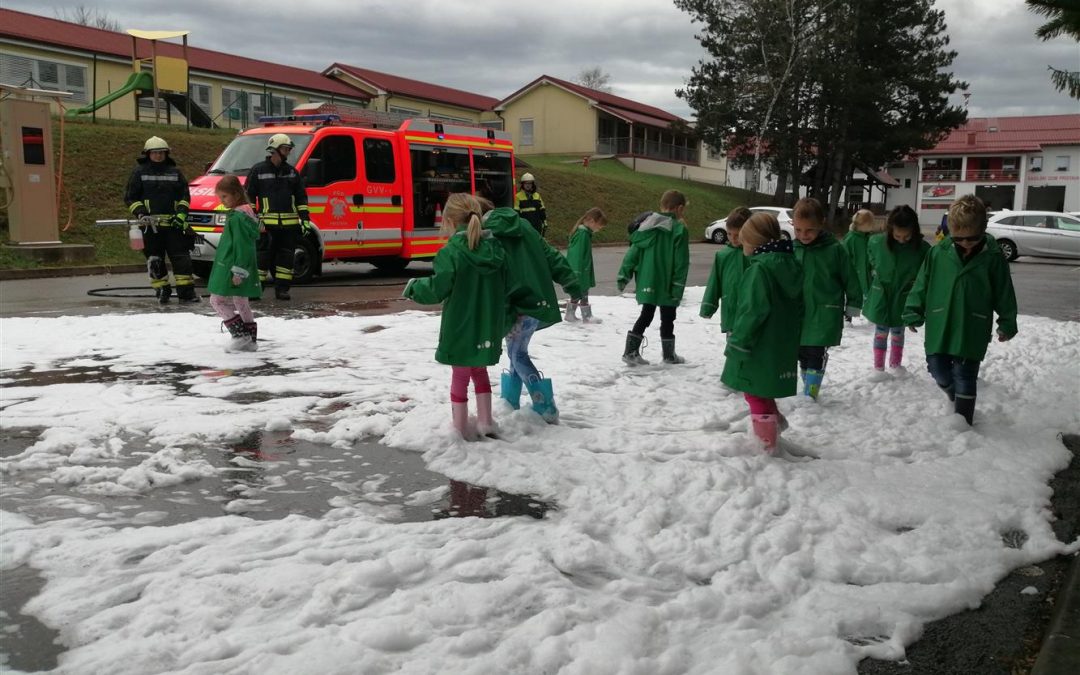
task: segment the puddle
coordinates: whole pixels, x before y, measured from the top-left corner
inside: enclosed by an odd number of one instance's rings
[[[58,665],[58,657],[64,650],[56,641],[60,633],[43,624],[34,617],[22,614],[20,610],[28,601],[39,593],[45,582],[35,569],[23,565],[3,572],[3,582],[0,586],[0,613],[0,657],[7,657],[0,661],[0,671],[16,670],[30,673],[55,669]]]

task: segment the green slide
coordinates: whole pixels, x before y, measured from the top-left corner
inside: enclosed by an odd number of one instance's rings
[[[154,87],[152,72],[133,72],[121,88],[86,106],[76,109],[72,109],[67,112],[67,117],[75,117],[79,115],[88,114],[135,90],[152,91]]]

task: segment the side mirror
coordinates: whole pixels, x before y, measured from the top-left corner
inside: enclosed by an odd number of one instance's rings
[[[213,162],[206,162],[204,166],[203,173],[207,173],[209,171],[213,164]]]
[[[310,186],[320,186],[324,184],[324,170],[322,160],[313,158],[309,158],[305,164],[303,174],[306,184]]]

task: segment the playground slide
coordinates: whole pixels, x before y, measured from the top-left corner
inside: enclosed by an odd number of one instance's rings
[[[203,128],[214,128],[215,125],[212,118],[199,106],[194,101],[190,101],[190,122],[193,126]],[[182,93],[169,93],[163,92],[159,95],[167,101],[177,110],[183,114],[187,114],[187,105],[189,101],[189,97]]]
[[[68,110],[67,117],[74,117],[90,113],[136,90],[153,91],[153,75],[148,72],[138,72],[131,74],[122,87],[84,107]]]

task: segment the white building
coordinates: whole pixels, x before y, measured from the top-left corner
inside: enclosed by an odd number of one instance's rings
[[[889,191],[886,205],[889,209],[902,204],[912,205],[916,210],[923,224],[936,224],[952,201],[964,194],[972,193],[981,198],[991,209],[1073,211],[1080,211],[1080,114],[1047,116],[972,118],[962,127],[955,130],[933,149],[916,153],[905,161],[888,165],[888,173],[900,182],[900,186]]]

